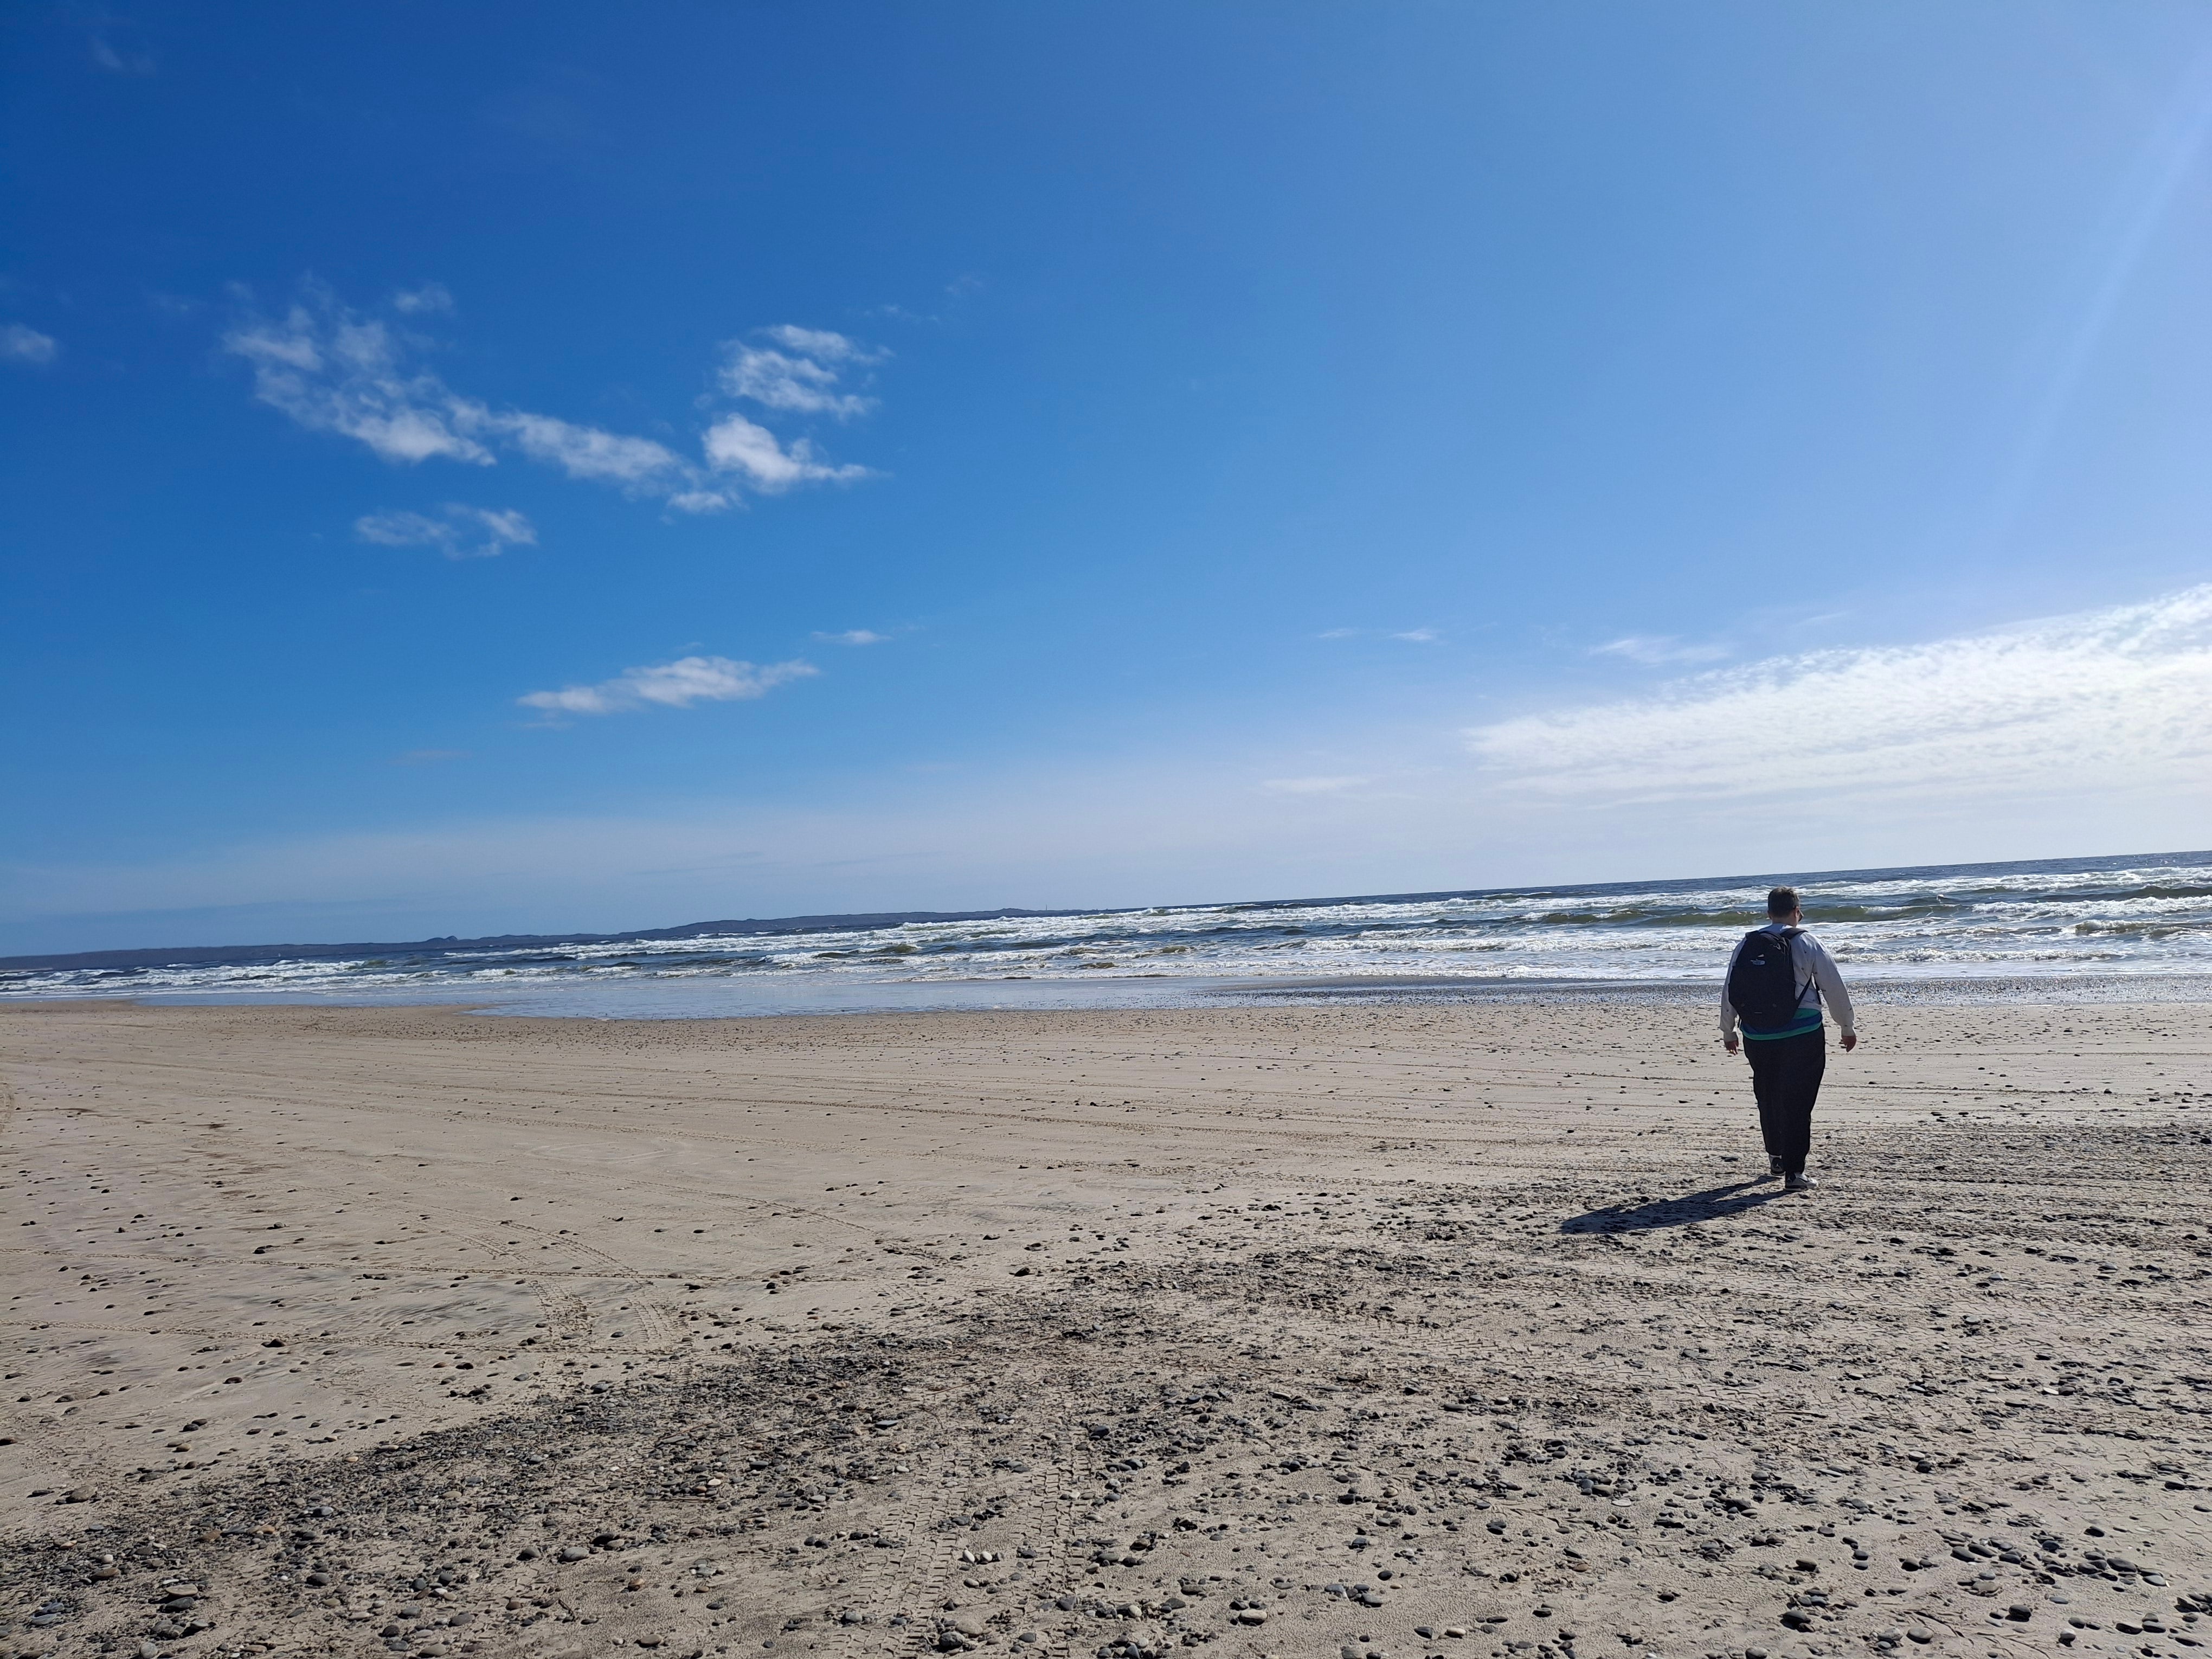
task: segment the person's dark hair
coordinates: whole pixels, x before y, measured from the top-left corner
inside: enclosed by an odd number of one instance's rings
[[[1767,913],[1771,920],[1784,919],[1801,908],[1799,896],[1795,888],[1784,886],[1771,889],[1767,900]]]

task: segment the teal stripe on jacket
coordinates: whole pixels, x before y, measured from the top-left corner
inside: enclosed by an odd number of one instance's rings
[[[1767,1030],[1753,1030],[1747,1024],[1741,1028],[1743,1037],[1748,1041],[1779,1040],[1819,1031],[1822,1027],[1823,1020],[1820,1007],[1816,1005],[1808,1008],[1800,1007],[1794,1022],[1786,1027]]]

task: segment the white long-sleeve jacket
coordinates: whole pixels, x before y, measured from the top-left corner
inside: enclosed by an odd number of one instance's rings
[[[1837,967],[1827,952],[1810,934],[1801,931],[1791,942],[1792,967],[1800,988],[1798,1005],[1800,1011],[1825,1006],[1844,1034],[1855,1034],[1854,1007]],[[1735,1038],[1738,1029],[1738,1014],[1729,999],[1727,986],[1743,943],[1739,940],[1723,975],[1720,998],[1720,1030],[1724,1041]],[[1776,922],[1764,931],[1779,933],[1788,924]]]

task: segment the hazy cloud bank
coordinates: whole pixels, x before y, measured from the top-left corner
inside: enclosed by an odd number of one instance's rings
[[[1501,786],[1519,793],[1659,801],[1815,792],[1971,797],[2042,787],[2139,789],[2163,780],[2200,784],[2212,769],[2212,584],[2149,601],[1920,645],[1814,652],[1681,679],[1644,696],[1522,717],[1470,729],[1467,744]]]

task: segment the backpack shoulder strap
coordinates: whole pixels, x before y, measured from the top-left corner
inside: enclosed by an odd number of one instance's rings
[[[1796,960],[1794,946],[1796,940],[1808,936],[1806,930],[1796,927],[1784,928],[1779,936],[1791,945],[1790,957],[1794,983],[1796,983]],[[1803,986],[1814,987],[1818,996],[1818,978],[1816,974],[1807,976],[1798,993],[1802,998]],[[1825,998],[1821,996],[1820,1000],[1825,1004]]]

